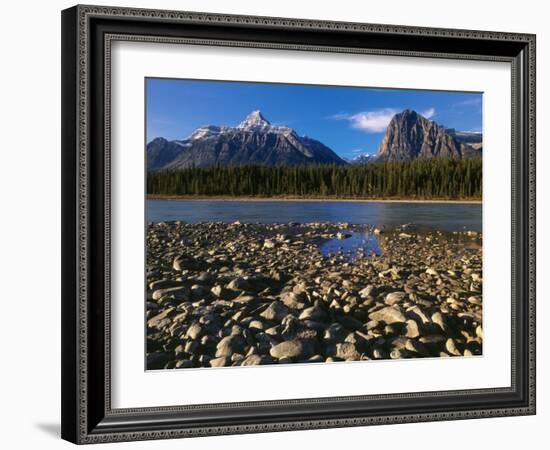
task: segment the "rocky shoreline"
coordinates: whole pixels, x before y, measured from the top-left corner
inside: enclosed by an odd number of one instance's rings
[[[293,201],[314,202],[322,202],[331,201],[363,203],[413,203],[436,204],[482,204],[482,199],[477,197],[455,198],[436,197],[430,198],[418,198],[382,197],[378,196],[374,197],[340,196],[307,196],[303,195],[297,196],[288,195],[274,196],[232,196],[202,195],[191,195],[147,194],[146,200],[155,200],[210,201],[225,201],[229,202],[233,201],[268,202]]]
[[[156,369],[241,366],[266,364],[351,361],[377,359],[482,355],[482,236],[474,232],[447,233],[404,226],[385,230],[345,223],[274,224],[202,223],[167,222],[150,224],[147,231],[147,301],[146,305],[147,369]],[[345,241],[357,233],[376,238],[381,254],[375,255],[360,247],[346,248]],[[343,250],[327,254],[320,252],[322,243],[341,239]]]

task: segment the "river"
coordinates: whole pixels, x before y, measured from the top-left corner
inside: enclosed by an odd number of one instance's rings
[[[179,220],[191,223],[204,222],[230,222],[239,221],[243,223],[283,223],[296,222],[300,223],[321,222],[348,222],[352,224],[364,224],[390,227],[407,224],[447,231],[459,231],[468,230],[482,232],[482,205],[473,203],[417,203],[395,202],[329,201],[303,201],[285,200],[281,201],[231,200],[146,200],[146,219],[147,223]]]

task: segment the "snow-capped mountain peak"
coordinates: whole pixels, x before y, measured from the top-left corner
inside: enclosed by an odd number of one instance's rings
[[[322,164],[346,164],[343,160],[329,148],[314,139],[298,136],[291,127],[271,125],[259,111],[252,111],[237,127],[208,125],[197,128],[190,136],[183,140],[169,141],[165,139],[155,139],[147,145],[148,158],[147,163],[148,170],[175,170],[191,167],[205,167],[249,164],[278,165]]]
[[[221,132],[222,128],[218,126],[212,125],[205,125],[207,126],[202,126],[196,129],[187,139],[194,140],[206,138],[217,135]]]
[[[361,152],[353,157],[348,161],[352,164],[364,164],[368,163],[372,161],[375,155],[367,152]]]
[[[252,112],[239,124],[237,128],[241,130],[250,131],[267,131],[272,128],[270,122],[263,116],[259,110],[257,110]]]

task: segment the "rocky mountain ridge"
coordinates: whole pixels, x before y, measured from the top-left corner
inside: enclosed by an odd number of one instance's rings
[[[424,117],[412,109],[406,109],[393,117],[379,146],[375,161],[394,161],[411,160],[419,158],[448,157],[466,157],[476,155],[478,151],[467,142],[461,141],[461,137],[458,133]]]
[[[253,111],[236,127],[209,125],[198,127],[187,139],[170,141],[161,137],[153,139],[147,146],[147,170],[177,170],[193,167],[203,167],[251,164],[272,165],[331,164],[341,165],[348,164],[363,164],[375,162],[413,160],[419,158],[449,157],[458,158],[480,155],[482,148],[482,134],[478,132],[465,132],[446,127],[424,117],[414,110],[406,109],[392,117],[375,155],[361,154],[350,160],[343,159],[331,149],[315,139],[299,135],[290,127],[273,125],[258,111]]]
[[[336,153],[315,139],[299,135],[290,127],[273,125],[258,111],[253,111],[236,127],[223,127],[209,125],[198,128],[186,139],[171,141],[161,138],[154,139],[147,145],[147,170],[156,170],[161,169],[176,170],[191,167],[208,167],[218,165],[263,164],[268,165],[327,164],[346,164]]]

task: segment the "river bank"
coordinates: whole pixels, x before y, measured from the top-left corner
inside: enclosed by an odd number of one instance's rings
[[[169,195],[147,194],[146,200],[170,200],[193,201],[259,201],[266,202],[289,201],[302,201],[306,202],[315,201],[321,202],[328,201],[357,202],[375,203],[379,202],[392,203],[423,203],[430,204],[437,203],[460,204],[483,204],[481,199],[449,199],[445,198],[433,199],[390,198],[371,198],[341,197],[289,196],[273,196],[269,197],[253,196],[219,196]]]
[[[384,229],[346,223],[264,224],[208,222],[200,223],[167,222],[150,224],[147,230],[147,369],[189,368],[357,360],[480,355],[482,351],[482,239],[479,233],[468,231],[447,233],[404,226]],[[355,232],[376,237],[380,251],[378,256],[359,247],[322,254],[320,249],[324,243],[336,240],[346,242]]]

